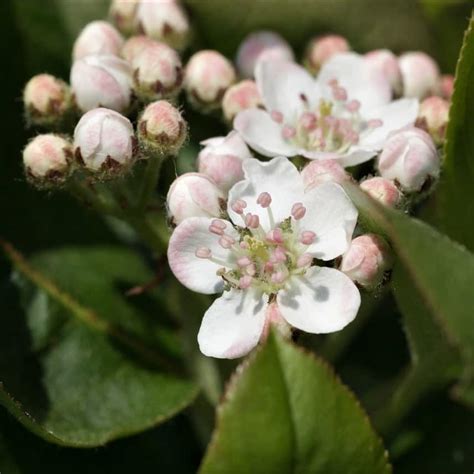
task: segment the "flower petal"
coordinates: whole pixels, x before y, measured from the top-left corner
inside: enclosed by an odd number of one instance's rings
[[[417,99],[410,99],[404,98],[392,102],[381,107],[370,110],[367,114],[367,119],[382,119],[382,125],[362,135],[360,141],[359,146],[364,149],[380,150],[389,133],[391,132],[414,124],[418,114],[419,104]]]
[[[206,356],[231,359],[244,356],[258,344],[265,324],[265,315],[268,305],[262,293],[251,289],[243,291],[232,289],[226,292],[211,305],[205,314],[198,335],[198,341],[201,352]]]
[[[358,100],[361,104],[360,111],[362,115],[367,111],[373,108],[386,104],[391,100],[392,94],[391,87],[389,82],[379,69],[370,67],[363,57],[354,53],[342,53],[334,56],[325,63],[324,63],[318,76],[318,83],[328,96],[331,97],[331,89],[327,87],[329,82],[334,79],[338,80],[339,85],[346,89],[349,100]]]
[[[222,267],[232,268],[234,264],[233,257],[230,251],[220,246],[218,242],[219,237],[209,231],[209,226],[214,219],[203,217],[190,217],[181,222],[175,229],[170,239],[168,249],[168,261],[171,269],[178,280],[185,286],[194,291],[206,294],[219,293],[223,288],[223,279],[215,273]],[[195,253],[197,249],[203,247],[207,248],[212,252],[212,256],[224,263],[216,263],[208,259],[197,257]],[[238,234],[229,222],[222,220],[226,225],[225,233],[238,240]]]
[[[260,194],[264,192],[269,193],[272,199],[270,207],[275,223],[278,223],[291,216],[291,209],[294,203],[303,201],[303,195],[304,186],[302,178],[296,167],[286,157],[277,157],[268,162],[264,162],[254,159],[245,160],[243,164],[245,179],[235,184],[229,192],[228,212],[233,222],[240,225],[242,217],[232,210],[232,204],[239,199],[244,200],[247,204],[245,214],[250,213],[258,215],[263,229],[267,231],[272,228],[270,221],[268,209],[262,208],[256,201]]]
[[[358,146],[350,149],[346,154],[339,157],[338,160],[342,166],[347,167],[355,166],[364,162],[368,161],[376,156],[377,152],[374,150],[368,150],[362,149]]]
[[[291,279],[288,288],[279,292],[277,296],[277,302],[282,316],[294,327],[310,333],[331,333],[342,329],[354,319],[357,314],[360,304],[360,293],[356,286],[348,277],[338,270],[331,268],[311,267],[304,276],[295,277]]]
[[[294,146],[284,140],[282,133],[282,126],[273,120],[267,112],[260,109],[248,109],[239,113],[234,121],[234,127],[239,133],[246,143],[258,152],[265,156],[271,157],[280,155],[287,156],[294,156],[299,152]]]
[[[286,121],[293,122],[308,106],[312,107],[321,96],[318,85],[314,78],[302,67],[293,62],[285,61],[259,61],[255,69],[255,74],[256,82],[264,104],[268,112],[277,111],[283,114]]]
[[[314,188],[305,193],[303,202],[306,208],[306,214],[300,222],[300,230],[305,231],[313,231],[317,235],[314,243],[309,246],[306,251],[315,257],[324,260],[330,260],[343,254],[349,246],[353,232],[357,222],[358,212],[354,205],[341,186],[335,183],[327,182]]]

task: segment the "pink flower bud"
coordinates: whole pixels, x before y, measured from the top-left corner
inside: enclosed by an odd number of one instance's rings
[[[385,49],[378,50],[375,50],[370,52],[365,55],[365,61],[368,65],[381,73],[387,80],[390,84],[392,89],[397,95],[401,94],[403,89],[402,82],[402,75],[397,57],[389,50]]]
[[[194,107],[203,109],[204,111],[219,108],[223,95],[236,79],[235,71],[232,65],[226,58],[216,51],[208,50],[203,50],[193,55],[190,59],[185,70],[184,86],[187,94],[188,99]]]
[[[423,52],[409,52],[400,56],[399,60],[399,64],[403,80],[403,96],[408,97],[413,97],[422,99],[436,91],[440,75],[438,66],[432,58]]]
[[[176,96],[179,92],[181,88],[183,77],[183,71],[181,61],[179,56],[175,50],[163,43],[151,42],[142,48],[141,52],[135,56],[131,63],[134,74],[134,89],[137,96],[144,101],[151,101],[163,98],[168,98]]]
[[[417,120],[416,125],[429,133],[437,145],[440,145],[444,142],[449,115],[449,111],[450,105],[448,101],[436,96],[432,96],[427,98],[421,103]]]
[[[138,123],[138,129],[139,139],[142,146],[152,152],[156,152],[165,155],[176,155],[181,148],[187,136],[187,128],[186,123],[177,109],[167,101],[161,100],[148,105],[141,116]]]
[[[129,108],[131,101],[131,91],[132,79],[131,68],[126,62],[119,58],[111,55],[92,55],[82,58],[74,63],[71,72],[71,85],[77,104],[82,111],[86,112],[95,108],[103,106],[117,111],[122,112]]]
[[[124,40],[120,33],[111,25],[107,22],[103,21],[95,21],[88,24],[81,32],[74,43],[73,50],[73,59],[77,60],[89,55],[102,54],[119,55],[124,43]]]
[[[143,50],[151,45],[156,44],[156,42],[150,38],[146,36],[142,35],[133,36],[126,41],[123,46],[121,52],[121,56],[131,65],[137,57]]]
[[[231,122],[239,112],[250,108],[254,108],[262,106],[262,102],[256,83],[251,80],[244,80],[228,88],[222,100],[222,108],[225,119],[229,122]]]
[[[139,31],[148,36],[154,39],[165,43],[176,49],[181,50],[185,48],[189,42],[190,32],[190,26],[187,14],[181,5],[178,0],[147,0],[139,3],[136,17],[139,27]]]
[[[136,12],[140,0],[112,0],[109,13],[110,17],[118,29],[125,34],[132,34],[136,29]]]
[[[344,168],[337,160],[329,159],[322,160],[314,160],[304,167],[301,173],[306,191],[310,190],[319,185],[326,182],[333,182],[341,184],[350,180],[350,175],[346,172]]]
[[[409,192],[419,191],[422,187],[429,177],[437,178],[439,174],[440,164],[440,159],[433,141],[429,135],[421,129],[414,127],[410,127],[398,131],[391,134],[385,144],[382,152],[378,160],[378,169],[383,178],[395,180],[405,190]]]
[[[442,75],[439,82],[438,89],[442,97],[447,100],[450,101],[454,90],[454,76],[450,74],[446,74],[448,75]]]
[[[333,56],[339,53],[343,53],[349,51],[350,47],[346,39],[338,35],[326,35],[328,36],[317,37],[312,39],[307,46],[304,58],[304,62],[307,68],[313,73],[317,73],[323,64],[329,60]]]
[[[351,279],[367,289],[372,289],[381,283],[385,272],[391,268],[392,264],[392,255],[390,249],[384,240],[380,237],[374,234],[366,234],[353,239],[349,248],[343,256],[341,261],[340,270],[346,274]]]
[[[32,124],[46,126],[51,126],[56,124],[62,120],[66,113],[70,111],[73,105],[69,86],[61,80],[47,74],[41,74],[31,78],[24,88],[23,99],[27,118]]]
[[[290,45],[282,36],[275,32],[269,31],[259,31],[250,34],[243,40],[238,49],[236,59],[236,63],[239,74],[245,78],[253,78],[255,66],[259,60],[279,60],[294,61],[294,55]]]
[[[374,199],[378,201],[382,204],[389,207],[394,207],[398,206],[401,200],[402,196],[401,192],[398,189],[393,181],[380,177],[374,177],[365,180],[360,184],[360,188]]]
[[[167,195],[167,206],[169,215],[173,223],[177,225],[187,218],[192,217],[218,217],[221,211],[221,203],[226,199],[222,192],[210,178],[205,175],[198,173],[186,173],[177,178],[172,184]]]
[[[23,162],[27,178],[34,184],[40,187],[49,187],[63,183],[68,176],[73,155],[72,146],[69,141],[57,135],[49,134],[36,136],[26,147],[23,152]]]
[[[198,168],[199,172],[205,174],[213,179],[216,184],[224,191],[228,191],[235,183],[243,179],[244,176],[242,168],[243,161],[252,157],[252,156],[247,146],[238,133],[233,131],[224,137],[211,138],[201,143],[206,147],[198,154]]]
[[[110,177],[127,170],[133,164],[134,156],[134,132],[132,124],[127,118],[112,110],[103,108],[99,108],[90,111],[81,118],[74,131],[74,141],[75,155],[80,164],[90,171],[95,172],[102,172],[104,177]]]

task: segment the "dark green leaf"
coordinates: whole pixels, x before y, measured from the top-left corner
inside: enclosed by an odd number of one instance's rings
[[[164,316],[155,305],[156,313],[148,313],[133,306],[123,295],[125,289],[134,283],[147,283],[152,277],[138,257],[129,251],[106,247],[87,249],[72,248],[43,254],[34,258],[34,269],[10,248],[5,248],[18,269],[16,280],[20,285],[26,316],[21,311],[15,299],[8,292],[7,311],[2,312],[0,379],[2,383],[1,401],[26,426],[49,441],[72,446],[97,446],[113,439],[142,431],[165,420],[189,404],[197,393],[193,384],[163,370],[173,354],[173,337],[169,330],[158,330],[156,322],[165,323]]]
[[[303,473],[341,474],[345,472],[371,474],[391,473],[382,444],[372,429],[366,416],[353,396],[340,382],[322,361],[283,340],[277,334],[272,334],[265,345],[240,367],[230,384],[223,403],[219,410],[216,430],[201,469],[201,474],[222,473],[270,473],[274,474]]]

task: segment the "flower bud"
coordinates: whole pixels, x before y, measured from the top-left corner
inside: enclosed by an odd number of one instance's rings
[[[450,105],[448,101],[436,96],[432,96],[427,98],[421,103],[416,126],[426,130],[431,136],[436,144],[440,145],[444,142],[449,115],[449,111]]]
[[[124,40],[120,33],[111,25],[107,22],[103,21],[95,21],[88,24],[81,32],[74,43],[73,50],[73,60],[77,60],[90,55],[99,54],[108,54],[117,56],[119,55],[124,42]]]
[[[190,59],[185,70],[184,85],[189,102],[195,107],[207,111],[219,108],[221,100],[225,92],[232,84],[236,78],[235,72],[233,66],[226,58],[216,51],[208,50],[203,50],[193,55]]]
[[[147,106],[139,120],[138,127],[139,140],[142,147],[149,152],[158,153],[162,155],[176,155],[183,145],[187,135],[187,128],[186,123],[177,109],[167,101],[162,100],[153,103]]]
[[[229,133],[226,137],[217,137],[201,142],[206,147],[198,154],[198,168],[199,172],[208,176],[216,183],[218,187],[226,192],[237,182],[244,178],[244,174],[242,168],[242,162],[247,159],[252,158],[250,151],[245,143],[238,133],[234,131]]]
[[[73,64],[71,72],[71,85],[78,107],[84,112],[103,106],[117,111],[122,112],[129,108],[131,101],[132,72],[130,67],[126,62],[119,58],[111,55],[91,55],[77,61]]]
[[[136,12],[140,0],[112,0],[109,13],[111,19],[119,30],[126,35],[131,34],[136,30]]]
[[[393,264],[393,260],[391,252],[385,241],[380,237],[374,234],[366,234],[353,239],[349,248],[343,256],[341,261],[340,270],[346,274],[351,279],[367,289],[373,289],[381,283],[385,272],[389,270]]]
[[[121,56],[131,65],[143,50],[151,45],[156,44],[156,42],[150,38],[146,36],[142,35],[132,36],[125,42],[121,51]]]
[[[365,55],[365,61],[368,65],[381,73],[387,80],[390,84],[392,89],[397,95],[401,94],[403,89],[402,80],[402,75],[397,57],[389,50],[385,49],[375,50],[370,52]]]
[[[238,113],[246,109],[251,108],[258,107],[263,105],[256,83],[251,80],[244,80],[228,88],[224,95],[222,102],[222,108],[225,119],[230,123]]]
[[[135,94],[142,100],[147,102],[164,98],[168,98],[176,96],[180,91],[183,79],[183,71],[181,61],[179,56],[175,50],[165,44],[152,41],[141,50],[136,56],[131,63],[133,71]]]
[[[429,56],[422,52],[409,52],[399,56],[399,64],[402,75],[403,83],[403,96],[408,97],[412,97],[422,99],[436,91],[439,79],[439,68],[435,61]]]
[[[82,166],[93,173],[101,173],[102,178],[113,177],[128,170],[134,161],[135,140],[133,126],[129,120],[117,112],[103,108],[98,108],[88,112],[81,118],[74,131],[74,147],[75,157]]]
[[[272,31],[258,31],[248,35],[239,46],[236,57],[236,64],[239,75],[245,78],[253,78],[255,66],[259,60],[279,60],[294,61],[294,55],[290,45],[280,34]]]
[[[172,184],[167,195],[167,206],[170,219],[173,224],[177,225],[187,218],[192,217],[219,217],[221,210],[221,206],[225,198],[224,194],[208,176],[198,173],[186,173],[177,178]]]
[[[319,185],[326,182],[333,182],[341,184],[350,180],[350,175],[346,172],[344,168],[337,160],[331,159],[326,159],[322,160],[314,160],[304,167],[301,173],[306,191],[310,190]]]
[[[447,75],[442,75],[439,81],[438,88],[438,89],[440,93],[443,98],[449,101],[451,100],[454,89],[454,76],[450,74],[445,74]]]
[[[383,150],[378,159],[378,168],[382,177],[394,180],[401,186],[403,190],[410,192],[419,191],[429,178],[438,178],[440,167],[440,160],[435,146],[430,136],[424,131],[415,127],[410,127],[395,132],[390,135],[384,146]]]
[[[26,115],[28,120],[34,125],[47,126],[52,126],[58,124],[73,107],[72,97],[69,86],[61,80],[47,74],[41,74],[31,78],[25,87],[23,97]]]
[[[23,152],[23,161],[26,174],[28,179],[34,184],[40,187],[49,187],[61,184],[68,178],[73,154],[70,142],[60,136],[51,134],[45,135],[39,135],[29,142]]]
[[[350,47],[347,41],[344,37],[337,35],[325,35],[327,36],[315,37],[309,42],[305,52],[304,59],[303,61],[308,70],[315,74],[317,73],[323,64],[336,54],[346,52],[350,50]]]
[[[380,177],[373,177],[363,181],[360,185],[360,188],[374,199],[378,201],[382,204],[388,207],[396,207],[401,203],[402,194],[393,181]]]
[[[184,49],[188,45],[190,34],[190,26],[187,14],[181,5],[178,0],[148,0],[140,2],[137,11],[137,20],[140,32],[154,39],[165,43],[178,50]]]

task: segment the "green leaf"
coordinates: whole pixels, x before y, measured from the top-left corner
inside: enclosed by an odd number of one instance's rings
[[[157,327],[166,323],[163,313],[155,306],[156,314],[136,308],[123,295],[125,288],[133,284],[148,282],[152,277],[138,257],[130,251],[107,247],[89,248],[70,248],[45,253],[33,258],[33,267],[10,247],[4,249],[18,271],[15,279],[20,286],[26,315],[22,313],[11,291],[2,299],[7,309],[2,314],[0,373],[0,401],[28,428],[49,441],[64,445],[84,447],[101,445],[113,439],[139,432],[163,422],[189,404],[197,393],[193,384],[169,372],[169,366],[173,361],[173,337],[170,331]]]
[[[217,427],[200,471],[201,474],[224,473],[270,473],[274,474],[303,473],[339,474],[344,472],[371,474],[391,473],[381,441],[372,429],[368,419],[349,390],[343,386],[328,367],[320,360],[282,339],[276,334],[271,334],[266,344],[245,362],[237,371],[228,388],[223,404],[219,409]]]
[[[466,246],[469,250],[474,251],[474,206],[470,205],[474,197],[473,187],[474,179],[474,134],[472,130],[472,119],[474,115],[474,89],[472,85],[474,81],[474,15],[466,32],[456,71],[456,76],[444,151],[445,155],[441,182],[436,190],[435,201],[435,213],[434,220],[438,226],[452,238]]]
[[[412,339],[411,346],[414,350],[413,357],[417,363],[427,364],[427,370],[434,370],[427,358],[432,357],[434,352],[440,351],[437,357],[445,351],[451,352],[448,346],[454,344],[460,352],[464,363],[464,367],[459,395],[468,403],[465,390],[474,383],[474,325],[471,320],[474,313],[474,299],[472,289],[474,285],[474,255],[461,246],[419,220],[409,217],[401,212],[386,208],[374,201],[354,185],[347,185],[346,189],[359,209],[361,220],[364,228],[385,235],[399,258],[394,274],[395,294],[404,313],[406,326]],[[442,379],[452,373],[456,358],[454,354],[445,360],[446,368],[437,370],[446,370],[445,374],[436,374]]]

